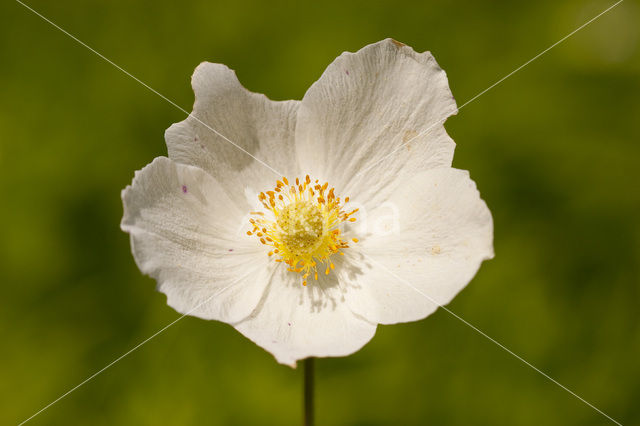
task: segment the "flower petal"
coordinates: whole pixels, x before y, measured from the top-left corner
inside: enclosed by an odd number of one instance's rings
[[[336,187],[336,192],[368,201],[372,205],[385,200],[395,188],[398,181],[425,169],[451,166],[455,143],[447,134],[442,124],[447,117],[457,112],[455,101],[449,89],[446,75],[429,52],[418,53],[391,38],[365,47],[356,53],[345,52],[330,65],[319,80],[310,87],[303,99],[299,110],[296,141],[301,169],[322,180],[327,180]]]
[[[376,325],[357,316],[345,305],[335,274],[321,275],[318,281],[310,280],[306,287],[301,284],[300,275],[288,271],[283,267],[279,267],[275,271],[264,298],[253,314],[243,321],[234,325],[238,331],[274,355],[278,362],[295,367],[296,361],[307,357],[346,356],[358,350],[375,335]]]
[[[235,73],[224,65],[204,62],[197,67],[192,77],[192,86],[196,97],[192,114],[185,120],[170,127],[165,134],[169,158],[180,163],[198,166],[212,175],[225,187],[233,201],[245,207],[246,200],[238,188],[243,189],[248,183],[263,182],[267,180],[270,184],[283,175],[294,176],[298,173],[294,141],[296,117],[299,101],[270,101],[265,95],[250,92],[241,85]]]
[[[158,281],[158,290],[167,295],[167,303],[179,312],[207,319],[235,322],[247,317],[259,303],[269,278],[266,255],[255,244],[240,236],[242,214],[221,189],[215,179],[199,168],[176,163],[164,157],[158,157],[135,175],[132,185],[123,190],[124,215],[121,225],[122,229],[130,234],[133,255],[140,270]]]
[[[466,171],[448,168],[441,168],[420,173],[406,183],[390,201],[397,208],[388,210],[398,213],[399,217],[378,210],[368,217],[371,234],[358,243],[359,256],[349,249],[350,261],[359,265],[360,274],[341,274],[347,302],[353,311],[371,321],[388,324],[416,320],[426,317],[441,305],[447,304],[475,275],[482,261],[493,257],[493,226],[490,212]]]

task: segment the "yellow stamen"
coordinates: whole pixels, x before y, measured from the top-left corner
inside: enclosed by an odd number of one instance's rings
[[[254,217],[249,220],[254,230],[247,231],[247,235],[255,235],[263,244],[273,248],[267,254],[277,262],[284,262],[290,271],[302,274],[302,282],[305,287],[308,283],[308,277],[313,274],[314,279],[318,280],[318,264],[324,264],[326,276],[336,267],[330,260],[330,256],[335,253],[344,254],[340,249],[349,248],[348,242],[341,238],[342,233],[339,227],[346,223],[357,221],[352,216],[358,209],[348,212],[344,211],[340,201],[340,197],[336,197],[334,188],[329,188],[328,182],[320,183],[317,179],[313,185],[310,176],[306,175],[304,179],[295,178],[295,186],[290,184],[286,177],[276,181],[276,186],[273,191],[260,192],[258,199],[267,211],[271,211],[272,215],[267,215],[263,212],[251,212]],[[352,238],[352,242],[358,242],[358,238]],[[349,197],[345,197],[345,203],[349,201]]]

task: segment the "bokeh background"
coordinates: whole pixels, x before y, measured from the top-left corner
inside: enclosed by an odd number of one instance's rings
[[[449,308],[625,425],[640,424],[640,226],[639,147],[640,137],[640,6],[628,0],[463,109],[445,125],[458,145],[453,166],[470,170],[494,216],[496,258],[484,264],[474,280],[451,304]],[[0,5],[0,424],[17,424],[176,318],[151,279],[140,274],[130,254],[128,236],[118,229],[122,211],[120,192],[131,180],[135,171],[166,151],[162,132],[185,115],[12,0]],[[28,0],[28,4],[187,110],[194,100],[188,79],[196,65],[204,60],[229,64],[246,87],[275,99],[299,99],[336,56],[390,36],[421,51],[431,50],[447,75],[460,105],[613,3],[605,1],[530,2],[424,1],[329,1],[302,3],[250,1],[60,1]],[[317,363],[317,421],[319,425],[593,425],[614,424],[441,309],[423,322],[379,327],[376,337],[362,350],[349,358],[323,359]],[[272,357],[225,324],[185,318],[31,421],[35,425],[287,425],[301,422],[301,371],[278,365]]]

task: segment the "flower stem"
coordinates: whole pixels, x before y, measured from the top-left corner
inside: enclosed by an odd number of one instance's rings
[[[314,426],[314,358],[311,357],[304,360],[304,426]]]

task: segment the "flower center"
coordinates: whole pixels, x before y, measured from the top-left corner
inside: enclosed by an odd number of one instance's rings
[[[249,220],[253,229],[246,234],[257,236],[262,244],[274,247],[267,256],[275,256],[275,261],[287,264],[290,271],[302,274],[303,285],[307,285],[307,278],[313,273],[314,279],[318,279],[318,267],[322,264],[327,275],[336,267],[330,259],[333,254],[343,255],[342,249],[350,247],[341,237],[340,225],[345,222],[356,222],[355,217],[349,217],[359,210],[355,209],[348,213],[344,211],[340,198],[335,196],[334,188],[328,189],[328,183],[321,184],[316,180],[313,184],[308,174],[303,182],[296,178],[296,185],[290,185],[286,178],[278,181],[273,191],[261,192],[258,197],[265,209],[273,215],[270,220],[264,212],[251,212],[254,217]],[[346,197],[343,203],[348,203],[350,198]],[[352,242],[359,241],[353,237]]]
[[[313,202],[307,201],[297,201],[288,205],[281,210],[276,222],[281,232],[281,238],[284,245],[293,253],[297,255],[303,255],[310,252],[321,242],[324,234],[325,222],[321,209],[316,206]]]

